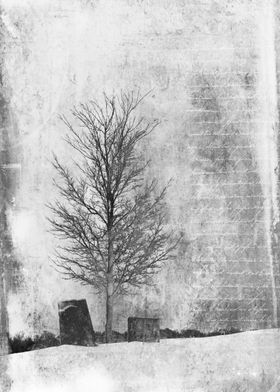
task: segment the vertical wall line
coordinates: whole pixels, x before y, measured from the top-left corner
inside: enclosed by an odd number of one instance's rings
[[[276,293],[278,301],[278,313],[277,326],[279,329],[280,323],[280,302],[279,298],[280,294],[280,220],[279,216],[280,206],[280,141],[280,98],[280,29],[279,25],[280,19],[280,0],[274,0],[273,6],[274,18],[274,40],[275,62],[276,93],[277,95],[276,99],[277,101],[277,116],[275,124],[275,130],[274,134],[275,138],[275,142],[277,147],[277,167],[274,168],[275,176],[277,177],[276,196],[276,202],[278,210],[278,214],[272,223],[272,236],[274,253],[275,261],[275,268],[277,279],[276,283],[277,287]]]
[[[260,111],[259,118],[260,122],[255,135],[257,148],[256,152],[259,159],[259,168],[264,197],[264,208],[265,228],[268,252],[267,253],[271,277],[272,303],[272,326],[277,328],[279,319],[278,299],[277,294],[278,276],[277,272],[278,254],[275,241],[276,231],[275,229],[279,223],[278,182],[278,153],[277,138],[278,126],[277,93],[276,64],[275,33],[275,27],[274,0],[271,0],[260,6],[258,23],[259,31],[259,35],[258,39],[260,55],[259,64],[259,73],[258,96]]]

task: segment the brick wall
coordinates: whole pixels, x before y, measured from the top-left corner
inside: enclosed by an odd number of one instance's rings
[[[56,302],[71,297],[85,295],[89,303],[95,330],[104,328],[104,310],[102,301],[70,282],[65,283],[49,266],[49,256],[53,249],[53,241],[47,232],[45,204],[54,193],[51,178],[54,173],[49,163],[52,151],[67,158],[71,155],[61,142],[64,128],[57,118],[58,113],[66,113],[71,106],[94,96],[99,98],[104,90],[108,92],[140,87],[143,92],[153,89],[143,103],[140,113],[149,119],[161,119],[161,125],[142,148],[146,156],[153,159],[149,175],[155,175],[163,186],[172,176],[173,184],[168,193],[169,224],[184,235],[176,260],[171,260],[156,278],[156,288],[142,290],[139,294],[119,300],[115,313],[115,329],[125,329],[127,316],[144,312],[145,306],[152,316],[162,318],[162,327],[179,328],[193,327],[205,330],[224,328],[261,328],[275,325],[277,314],[276,300],[279,295],[278,244],[278,150],[277,132],[278,128],[276,75],[279,57],[275,51],[274,20],[274,3],[255,0],[186,1],[182,0],[100,1],[91,5],[81,1],[69,2],[61,0],[49,5],[36,5],[36,15],[25,2],[21,8],[6,5],[7,26],[5,64],[11,96],[10,110],[16,120],[13,127],[18,130],[22,154],[19,159],[22,166],[19,188],[16,192],[16,210],[12,208],[11,221],[13,228],[23,221],[26,229],[19,233],[15,228],[13,236],[17,254],[24,266],[22,271],[26,284],[19,300],[11,301],[21,315],[21,325],[29,325],[26,314],[41,314],[43,328],[57,329]],[[18,321],[11,316],[11,326],[16,331]]]

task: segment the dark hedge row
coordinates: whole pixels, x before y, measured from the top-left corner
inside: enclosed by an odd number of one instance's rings
[[[24,336],[23,334],[19,334],[9,339],[10,353],[16,353],[33,350],[56,346],[60,345],[59,337],[56,336],[50,332],[45,331],[40,336],[38,335],[33,338]],[[186,329],[179,331],[166,328],[160,330],[160,339],[181,338],[198,338],[216,336],[242,332],[234,328],[215,331],[208,333],[204,333],[197,330],[190,329]],[[113,342],[127,342],[127,332],[121,333],[113,330]],[[102,344],[105,343],[105,332],[95,332],[96,343]]]

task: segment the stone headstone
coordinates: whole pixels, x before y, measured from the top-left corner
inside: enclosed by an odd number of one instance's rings
[[[88,346],[95,346],[95,336],[86,300],[82,299],[83,300],[71,300],[59,302],[58,306],[59,314],[60,338],[61,344],[77,345]]]
[[[160,324],[158,318],[148,318],[132,317],[128,317],[128,341],[138,341],[153,342],[153,341],[160,342]]]

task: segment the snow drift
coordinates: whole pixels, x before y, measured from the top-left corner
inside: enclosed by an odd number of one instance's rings
[[[54,347],[30,352],[9,355],[0,359],[2,377],[5,370],[6,390],[13,392],[74,392],[78,391],[91,392],[149,391],[168,392],[174,391],[217,392],[256,392],[276,392],[280,391],[280,347],[280,330],[271,330],[251,331],[238,334],[205,338],[179,339],[165,339],[158,343],[143,343],[137,342],[108,344],[95,347],[67,346]]]

